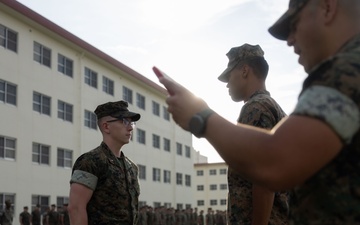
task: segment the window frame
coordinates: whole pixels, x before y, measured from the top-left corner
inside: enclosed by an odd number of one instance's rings
[[[0,101],[5,102],[3,103],[14,105],[16,106],[17,104],[17,85],[6,81],[1,79],[0,80]],[[13,90],[13,91],[10,90],[14,89]],[[12,100],[14,101],[11,101]]]
[[[95,71],[87,67],[85,67],[84,72],[84,80],[85,84],[89,85],[89,86],[94,88],[97,89],[98,85],[98,73]]]
[[[146,100],[145,96],[139,93],[136,93],[136,103],[137,107],[141,109],[146,110]]]
[[[32,163],[34,163],[40,165],[46,165],[50,166],[51,164],[51,147],[52,146],[39,143],[33,142],[32,145]],[[38,150],[38,152],[34,152],[34,150]],[[34,161],[35,157],[38,160]],[[44,162],[44,159],[46,159],[48,160]],[[45,152],[44,154],[44,151],[48,151],[47,153]]]
[[[72,123],[73,121],[73,105],[65,102],[61,100],[58,100],[58,110],[57,112],[58,118]]]
[[[104,92],[112,96],[114,96],[114,81],[109,78],[105,76],[104,75],[102,80],[103,82],[103,87],[102,85],[103,92]]]
[[[90,128],[88,129],[92,129],[97,130],[97,118],[96,114],[90,111],[85,109],[84,112],[84,126]]]
[[[73,160],[73,151],[68,149],[58,147],[57,150],[57,166],[63,168],[70,169],[72,168]],[[59,155],[62,151],[63,154],[62,157]],[[70,157],[67,157],[69,153],[70,153]],[[62,163],[61,161],[62,160]]]
[[[15,138],[3,136],[0,136],[0,158],[7,160],[11,160],[15,161],[16,160],[16,156],[17,150],[16,152],[17,143],[17,139]],[[8,145],[8,143],[11,144],[13,145],[13,149],[12,146]],[[13,155],[13,157],[7,157],[10,156]],[[11,143],[8,142],[13,142]]]
[[[51,116],[51,97],[41,93],[34,91],[33,94],[33,111],[35,111],[41,114]]]
[[[0,25],[0,46],[4,47],[4,48],[12,51],[16,53],[17,53],[18,49],[18,32],[15,31],[1,24]],[[3,29],[3,33],[1,32]],[[13,46],[15,47],[12,47]]]
[[[74,61],[71,59],[59,53],[58,54],[58,65],[57,63],[58,72],[59,72],[67,76],[72,78],[73,76]]]
[[[34,40],[33,51],[33,59],[40,64],[48,67],[51,68],[51,49],[35,41]]]

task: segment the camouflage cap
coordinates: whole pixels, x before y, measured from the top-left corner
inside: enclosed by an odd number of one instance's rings
[[[128,102],[124,101],[118,101],[116,102],[108,102],[98,106],[95,110],[94,112],[97,116],[98,120],[99,119],[106,116],[111,116],[117,118],[131,118],[132,121],[137,121],[139,120],[141,116],[137,113],[131,112],[128,110]]]
[[[259,45],[251,45],[246,43],[241,46],[231,48],[230,51],[226,54],[229,60],[228,65],[224,72],[218,77],[219,80],[223,82],[228,82],[230,73],[240,61],[246,60],[259,57],[264,57],[264,52]]]
[[[275,37],[281,40],[286,40],[288,37],[290,33],[290,29],[291,23],[294,18],[301,10],[306,4],[309,0],[290,0],[288,10],[272,25],[269,29],[269,33]]]

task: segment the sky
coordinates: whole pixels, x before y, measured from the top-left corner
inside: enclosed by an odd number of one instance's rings
[[[229,121],[236,123],[243,103],[233,102],[230,97],[225,83],[220,82],[217,78],[226,68],[228,61],[226,54],[231,48],[247,43],[252,45],[259,44],[265,52],[265,58],[268,62],[270,67],[266,85],[272,96],[282,107],[287,114],[291,113],[294,108],[306,74],[302,66],[298,64],[298,58],[286,42],[275,39],[269,34],[268,29],[286,10],[288,6],[288,0],[133,0],[129,1],[121,0],[17,0],[19,2],[114,58],[151,80],[161,85],[152,71],[152,67],[156,66],[197,95],[205,100],[209,106]],[[198,139],[193,135],[193,147],[208,159],[210,163],[223,161],[211,145],[204,139]]]

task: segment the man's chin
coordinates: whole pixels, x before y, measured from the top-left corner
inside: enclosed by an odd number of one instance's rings
[[[232,100],[235,102],[241,102],[242,100],[242,99],[231,96]]]

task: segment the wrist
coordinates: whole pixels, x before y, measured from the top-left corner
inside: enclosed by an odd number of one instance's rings
[[[197,113],[190,119],[189,124],[189,129],[192,134],[199,138],[203,137],[205,133],[207,125],[207,120],[214,112],[212,109],[208,108],[205,109]]]

